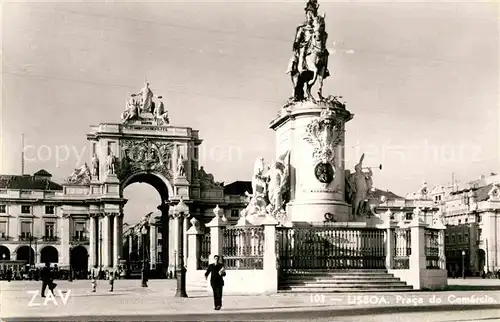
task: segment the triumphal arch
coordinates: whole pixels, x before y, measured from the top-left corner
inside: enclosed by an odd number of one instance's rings
[[[171,125],[169,117],[161,96],[154,94],[147,82],[138,94],[132,94],[127,101],[119,123],[102,123],[96,126],[92,126],[87,138],[91,154],[89,160],[72,174],[64,185],[63,196],[65,202],[62,209],[61,241],[62,245],[61,264],[69,263],[73,248],[81,245],[74,241],[74,222],[86,221],[89,239],[87,244],[89,269],[101,268],[106,269],[116,267],[123,257],[123,208],[127,201],[123,196],[124,189],[131,184],[139,182],[148,183],[156,189],[161,197],[161,204],[157,206],[161,214],[158,218],[162,238],[160,254],[151,254],[151,266],[165,271],[169,264],[173,267],[173,225],[170,225],[171,205],[182,199],[189,207],[191,216],[200,218],[202,223],[204,215],[223,202],[223,184],[214,181],[213,175],[207,174],[199,164],[199,147],[202,142],[198,131],[191,128]]]

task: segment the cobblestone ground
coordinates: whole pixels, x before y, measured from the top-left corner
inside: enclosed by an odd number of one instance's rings
[[[97,292],[92,294],[90,281],[56,281],[58,285],[54,297],[40,298],[39,291],[42,283],[26,281],[0,282],[0,316],[4,318],[13,317],[98,316],[121,316],[124,321],[127,316],[170,315],[182,316],[197,315],[200,320],[202,315],[213,317],[217,316],[231,320],[247,313],[246,320],[254,314],[256,319],[273,320],[273,314],[280,312],[280,320],[286,312],[288,318],[331,318],[337,314],[344,316],[358,314],[362,311],[375,312],[372,314],[386,313],[390,307],[395,313],[403,311],[409,314],[411,310],[417,311],[419,307],[427,307],[442,308],[449,305],[448,310],[460,310],[469,305],[488,305],[500,309],[500,291],[489,290],[483,291],[412,292],[396,293],[302,294],[281,294],[265,296],[224,296],[224,306],[222,311],[214,312],[211,294],[204,292],[188,292],[189,298],[175,298],[175,280],[150,280],[148,288],[141,288],[139,280],[117,280],[113,294],[108,291],[109,285],[104,281],[99,281]],[[369,311],[369,309],[382,309],[386,312]],[[490,284],[500,283],[500,281],[490,280]],[[473,284],[473,280],[468,281]]]

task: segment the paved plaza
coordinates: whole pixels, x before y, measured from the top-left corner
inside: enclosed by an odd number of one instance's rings
[[[118,280],[115,284],[115,291],[110,293],[106,281],[99,281],[97,292],[92,294],[90,281],[58,281],[55,298],[48,297],[44,299],[39,297],[40,283],[28,281],[0,282],[1,317],[10,321],[26,321],[30,318],[50,320],[59,317],[74,317],[80,320],[102,319],[106,317],[128,320],[154,319],[159,320],[265,320],[292,319],[296,320],[313,318],[318,319],[356,315],[376,315],[389,313],[438,312],[458,310],[464,311],[500,309],[500,290],[488,290],[425,292],[381,293],[280,294],[265,296],[241,296],[229,295],[224,297],[223,310],[218,312],[214,311],[211,294],[204,292],[189,292],[189,298],[175,298],[175,280],[151,280],[148,288],[141,288],[139,280]],[[452,285],[468,283],[472,286],[476,284],[500,287],[500,280],[474,280],[449,280]]]

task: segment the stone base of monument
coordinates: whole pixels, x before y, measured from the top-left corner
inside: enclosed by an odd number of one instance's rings
[[[305,201],[301,200],[300,202],[290,202],[287,206],[287,214],[290,221],[294,223],[297,222],[320,223],[327,221],[342,222],[348,222],[352,219],[350,214],[351,210],[349,205],[345,202],[332,200],[329,201],[325,200],[315,200]]]

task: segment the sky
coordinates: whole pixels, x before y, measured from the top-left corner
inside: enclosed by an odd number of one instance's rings
[[[285,72],[292,53],[292,41],[296,27],[304,20],[304,1],[220,1],[146,2],[92,1],[88,3],[4,1],[2,9],[2,76],[0,136],[0,174],[17,174],[21,172],[21,133],[25,138],[25,174],[46,168],[60,183],[78,166],[90,160],[86,138],[90,126],[105,122],[118,123],[127,98],[142,87],[147,78],[155,95],[162,95],[172,124],[199,130],[202,139],[201,164],[220,181],[250,180],[255,159],[262,155],[269,163],[275,156],[275,135],[268,125],[292,93],[292,84]],[[491,2],[426,2],[320,1],[320,13],[326,13],[331,77],[325,80],[324,94],[342,95],[354,117],[346,126],[346,166],[351,169],[364,151],[366,166],[384,165],[374,175],[374,185],[401,195],[417,190],[425,179],[430,185],[450,183],[453,172],[459,181],[465,182],[499,170],[499,51],[498,4]],[[124,196],[130,199],[124,212],[132,222],[161,203],[155,189],[144,184],[133,184],[125,189]]]

